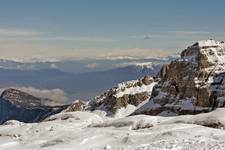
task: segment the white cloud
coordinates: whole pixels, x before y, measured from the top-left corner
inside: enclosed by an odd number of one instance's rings
[[[58,36],[45,36],[47,37],[43,37],[35,38],[28,39],[26,40],[41,41],[72,41],[87,42],[109,42],[114,41],[114,40],[110,38],[98,37],[74,37]]]
[[[168,50],[168,51],[157,49],[144,49],[138,48],[122,49],[118,48],[112,49],[69,49],[61,48],[46,49],[42,48],[41,50],[37,51],[31,51],[27,48],[23,49],[18,52],[17,49],[13,50],[3,51],[0,50],[1,55],[0,58],[3,59],[12,60],[18,62],[28,63],[37,62],[56,62],[68,60],[72,60],[93,59],[108,59],[112,60],[125,59],[139,59],[151,57],[153,58],[156,57],[164,57],[173,55],[177,53],[177,51]],[[97,67],[96,64],[91,64],[86,67]],[[52,67],[54,66],[55,67],[53,64]]]
[[[193,36],[202,35],[206,35],[215,34],[210,32],[204,31],[169,31],[169,33],[172,33],[183,36],[187,35],[191,36],[192,35]]]
[[[70,41],[89,42],[109,42],[114,41],[114,39],[106,37],[96,37],[92,36],[88,37],[83,37],[65,36],[60,36],[56,35],[52,32],[43,32],[32,30],[25,30],[9,28],[0,28],[0,40],[3,41]]]
[[[43,34],[45,33],[35,31],[27,30],[12,29],[4,28],[0,28],[0,37],[19,37],[17,36],[22,37],[20,36],[24,37],[33,36],[38,36]]]
[[[159,57],[167,55],[170,55],[174,52],[148,48],[143,49],[139,48],[103,48],[100,44],[92,43],[91,44],[88,42],[111,42],[115,40],[113,39],[101,37],[76,37],[56,36],[50,32],[39,32],[27,30],[11,29],[0,29],[0,51],[1,55],[0,58],[5,59],[16,60],[22,62],[35,62],[44,61],[51,62],[64,60],[71,59],[84,59],[89,58],[93,59],[116,58],[136,58],[155,57],[155,56]],[[162,35],[147,34],[139,37],[143,39],[156,38],[162,38]],[[79,44],[83,47],[86,41],[87,48],[79,48]],[[119,40],[118,45],[113,44],[119,47],[121,43]],[[72,41],[78,41],[81,43],[75,43]],[[166,35],[170,38],[171,36]],[[105,43],[102,45],[105,46]]]
[[[196,40],[201,40],[210,38],[214,38],[215,37],[219,39],[225,39],[224,32],[217,32],[199,31],[193,31],[189,30],[185,31],[179,30],[175,30],[173,31],[153,31],[153,32],[140,35],[136,35],[130,36],[127,38],[140,39],[160,39],[158,40],[164,39],[173,40],[186,39],[187,41]]]
[[[124,56],[107,56],[103,58],[99,58],[101,59],[108,60],[125,60],[123,59],[132,60],[136,60],[140,59],[136,57]]]
[[[99,54],[99,57],[104,58],[122,58],[120,57],[125,58],[138,58],[155,57],[163,57],[171,55],[172,55],[177,51],[166,51],[158,49],[139,48],[122,49],[118,48],[119,49],[114,49],[108,52],[102,53],[104,54]]]

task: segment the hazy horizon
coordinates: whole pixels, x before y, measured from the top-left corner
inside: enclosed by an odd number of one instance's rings
[[[197,40],[212,39],[225,40],[224,32],[225,20],[223,19],[225,14],[225,1],[221,0],[212,1],[206,0],[204,2],[191,0],[187,1],[174,0],[168,1],[143,0],[138,2],[134,0],[127,0],[121,1],[117,0],[111,1],[98,0],[94,1],[80,0],[73,1],[73,0],[62,1],[58,0],[50,1],[52,0],[23,0],[17,1],[1,0],[0,11],[0,48],[1,58],[6,59],[30,60],[31,59],[76,59],[100,59],[108,57],[136,57],[141,58],[155,56],[161,57],[171,55],[185,48]]]

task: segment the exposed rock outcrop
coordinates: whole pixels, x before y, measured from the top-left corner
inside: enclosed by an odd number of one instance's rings
[[[87,106],[87,110],[91,110],[91,111],[95,110],[99,110],[104,111],[106,112],[108,116],[114,116],[118,110],[122,108],[126,108],[129,105],[137,106],[144,101],[150,98],[151,92],[153,87],[156,83],[153,78],[149,76],[145,76],[145,77],[139,80],[135,80],[121,83],[119,84],[115,87],[109,90],[101,95],[96,97],[91,101],[89,102]]]
[[[225,103],[225,46],[224,42],[219,42],[212,40],[205,41],[200,41],[189,47],[181,53],[181,58],[174,61],[167,65],[164,65],[158,75],[160,81],[154,88],[149,102],[135,112],[134,114],[138,114],[142,113],[152,115],[172,115],[189,114],[193,114],[210,111],[218,107],[224,107]]]
[[[68,108],[65,109],[65,112],[69,112],[80,111],[84,110],[86,103],[80,100],[76,100],[75,102],[71,104]]]

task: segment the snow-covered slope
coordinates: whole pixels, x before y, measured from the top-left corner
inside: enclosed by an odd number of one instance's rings
[[[189,114],[194,114],[198,113],[211,111],[216,108],[225,106],[225,46],[224,42],[220,42],[212,40],[207,40],[205,41],[200,41],[190,46],[185,50],[181,54],[181,58],[171,62],[170,64],[163,66],[158,77],[162,80],[153,88],[152,96],[148,103],[144,105],[133,114],[141,114],[143,113],[153,115],[166,115]]]
[[[96,114],[87,112],[77,112],[61,113],[51,117],[40,123],[26,124],[15,121],[9,121],[0,127],[0,150],[10,150],[14,149],[21,150],[37,150],[41,149],[46,150],[105,150],[105,149],[112,150],[145,150],[149,149],[158,150],[163,149],[167,150],[171,149],[176,150],[190,149],[203,150],[213,149],[222,150],[225,148],[225,130],[223,130],[225,123],[225,119],[223,114],[225,114],[225,109],[219,109],[213,112],[204,114],[172,117],[165,117],[140,115],[123,118],[120,119],[104,118]]]

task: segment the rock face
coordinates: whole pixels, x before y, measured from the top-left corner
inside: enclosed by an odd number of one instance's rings
[[[71,104],[68,108],[66,108],[65,112],[69,112],[80,111],[84,110],[86,104],[84,104],[86,103],[80,100],[76,100],[75,102]]]
[[[181,54],[181,58],[174,61],[167,65],[164,65],[158,75],[160,81],[154,88],[149,102],[135,112],[134,114],[138,114],[142,113],[152,115],[172,115],[189,114],[193,114],[210,111],[218,107],[224,107],[225,103],[225,46],[224,42],[219,42],[212,40],[207,40],[205,41],[200,41],[191,46],[184,50]]]
[[[145,76],[143,79],[130,81],[121,83],[119,84],[115,87],[109,90],[101,95],[96,97],[91,101],[89,102],[87,106],[87,110],[98,110],[105,111],[108,116],[114,116],[117,111],[122,108],[126,108],[129,105],[137,106],[144,101],[150,98],[151,92],[153,87],[156,83],[153,78],[149,76]]]
[[[21,91],[14,89],[8,89],[3,92],[0,98],[0,124],[4,123],[5,121],[12,120],[17,120],[23,122],[38,122],[53,114],[60,112],[68,107],[69,106],[46,106],[41,104],[41,99],[38,98]]]

